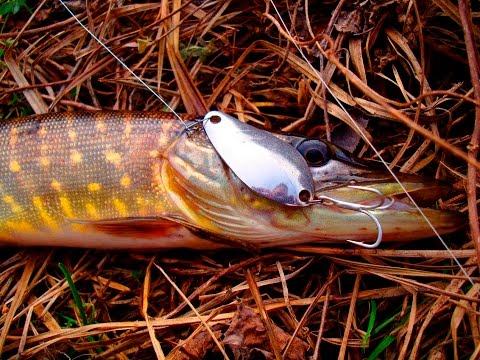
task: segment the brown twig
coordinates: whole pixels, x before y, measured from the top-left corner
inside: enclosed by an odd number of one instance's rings
[[[479,57],[472,28],[471,4],[469,0],[459,0],[458,6],[461,20],[463,27],[465,41],[467,52],[471,81],[474,89],[475,99],[480,102],[480,72]],[[467,174],[468,183],[467,188],[469,216],[471,235],[477,251],[477,264],[480,270],[480,228],[477,204],[476,185],[478,177],[478,168],[474,167],[470,161]],[[477,104],[475,108],[475,120],[474,127],[468,149],[468,157],[476,161],[479,153],[480,131],[480,108]]]
[[[281,360],[282,359],[281,350],[279,346],[278,342],[275,336],[270,317],[268,316],[265,305],[262,299],[261,294],[257,285],[256,280],[250,267],[245,270],[245,276],[251,292],[256,304],[261,317],[267,330],[268,337],[270,341],[271,346],[276,359]]]

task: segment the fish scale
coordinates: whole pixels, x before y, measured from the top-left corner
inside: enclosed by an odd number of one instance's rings
[[[173,139],[181,133],[183,126],[173,114],[156,112],[135,112],[121,115],[117,112],[101,112],[97,113],[75,113],[51,114],[15,119],[0,127],[0,144],[9,144],[0,150],[1,199],[0,204],[0,234],[5,238],[12,237],[18,229],[29,228],[33,233],[69,227],[69,220],[92,220],[125,217],[147,217],[166,212],[171,213],[175,210],[152,179],[156,176],[153,172],[162,160],[160,155],[169,144],[164,139]]]

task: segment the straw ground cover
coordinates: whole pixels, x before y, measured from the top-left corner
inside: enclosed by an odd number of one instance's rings
[[[272,359],[343,358],[362,359],[466,359],[480,356],[478,277],[477,157],[480,126],[480,88],[478,72],[479,8],[447,0],[364,2],[338,1],[296,1],[275,3],[289,31],[284,29],[270,2],[188,1],[173,0],[155,3],[116,1],[66,2],[84,24],[178,111],[200,114],[211,108],[221,109],[262,127],[341,141],[362,158],[377,160],[374,152],[349,129],[352,124],[295,48],[296,42],[355,120],[364,125],[372,142],[395,170],[435,177],[451,183],[452,191],[436,201],[437,208],[458,210],[468,214],[469,227],[445,239],[476,285],[472,285],[436,239],[406,245],[398,244],[375,250],[341,247],[300,246],[251,254],[234,251],[143,253],[54,249],[2,249],[0,269],[0,353],[2,358],[82,359],[87,358],[150,359],[155,357],[170,359]],[[159,110],[164,107],[77,25],[57,1],[36,1],[4,0],[0,6],[2,21],[0,39],[0,104],[3,118],[50,111],[110,109]]]

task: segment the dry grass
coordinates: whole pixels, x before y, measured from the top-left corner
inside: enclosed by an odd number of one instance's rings
[[[472,287],[436,239],[378,251],[306,246],[265,252],[256,256],[237,251],[142,254],[54,249],[1,249],[0,296],[2,305],[0,351],[5,360],[20,354],[22,358],[77,359],[93,358],[138,359],[219,359],[227,356],[245,359],[372,358],[391,359],[477,359],[480,353],[478,275],[475,245],[479,239],[476,195],[480,86],[478,78],[478,47],[480,22],[468,12],[472,10],[460,0],[460,8],[448,0],[379,2],[354,4],[349,1],[276,2],[293,38],[286,34],[270,4],[260,1],[172,1],[152,4],[133,1],[89,1],[87,10],[81,1],[67,2],[85,24],[140,76],[180,112],[203,113],[205,109],[218,108],[264,127],[329,138],[351,122],[327,93],[310,67],[300,57],[292,42],[296,41],[354,117],[368,119],[368,135],[384,157],[400,170],[448,180],[456,191],[438,201],[439,208],[470,210],[470,230],[448,237],[448,243],[476,284]],[[0,48],[11,47],[3,54],[0,72],[0,108],[6,118],[33,112],[97,109],[155,110],[162,106],[68,16],[57,2],[37,1],[32,14],[24,10],[3,20]],[[86,321],[82,319],[64,275],[58,266],[61,261],[67,267],[85,309]],[[376,158],[372,150],[365,146],[356,150],[363,158]],[[463,160],[468,147],[470,164]]]

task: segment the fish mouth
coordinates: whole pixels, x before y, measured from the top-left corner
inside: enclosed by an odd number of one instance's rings
[[[435,203],[443,196],[451,194],[453,190],[449,184],[411,174],[395,173],[395,177],[388,171],[376,165],[355,158],[341,148],[329,144],[333,155],[329,161],[321,166],[310,166],[315,185],[315,198],[326,204],[345,209],[363,209],[367,211],[378,220],[382,227],[384,241],[409,240],[432,237],[437,234],[444,234],[454,232],[466,224],[465,216],[459,212],[435,208]],[[344,221],[349,221],[347,216]]]
[[[437,200],[453,191],[450,186],[442,182],[414,175],[406,174],[395,174],[396,179],[389,173],[378,173],[379,176],[376,180],[374,176],[365,177],[360,180],[357,175],[354,179],[339,181],[333,181],[328,184],[322,183],[320,187],[316,187],[315,192],[315,198],[330,197],[343,201],[360,204],[367,206],[373,205],[375,202],[380,203],[383,198],[410,206],[415,207],[415,204],[421,207],[430,207],[434,206]],[[386,204],[382,203],[379,207]]]
[[[358,227],[359,232],[350,233],[350,239],[369,243],[373,242],[379,231],[378,227],[374,226],[374,221],[368,221],[367,212],[371,220],[377,219],[383,233],[382,241],[409,241],[434,237],[455,232],[466,224],[466,218],[463,214],[456,211],[436,209],[434,202],[439,199],[440,194],[451,191],[449,187],[438,182],[419,177],[399,175],[398,178],[402,184],[402,186],[393,179],[389,180],[355,182],[355,184],[339,185],[316,192],[315,197],[320,199],[325,205],[344,213],[343,227],[350,227],[354,228],[359,216],[363,216],[364,223],[370,225]],[[411,199],[405,194],[404,189],[409,193]],[[332,229],[332,233],[336,232]]]

